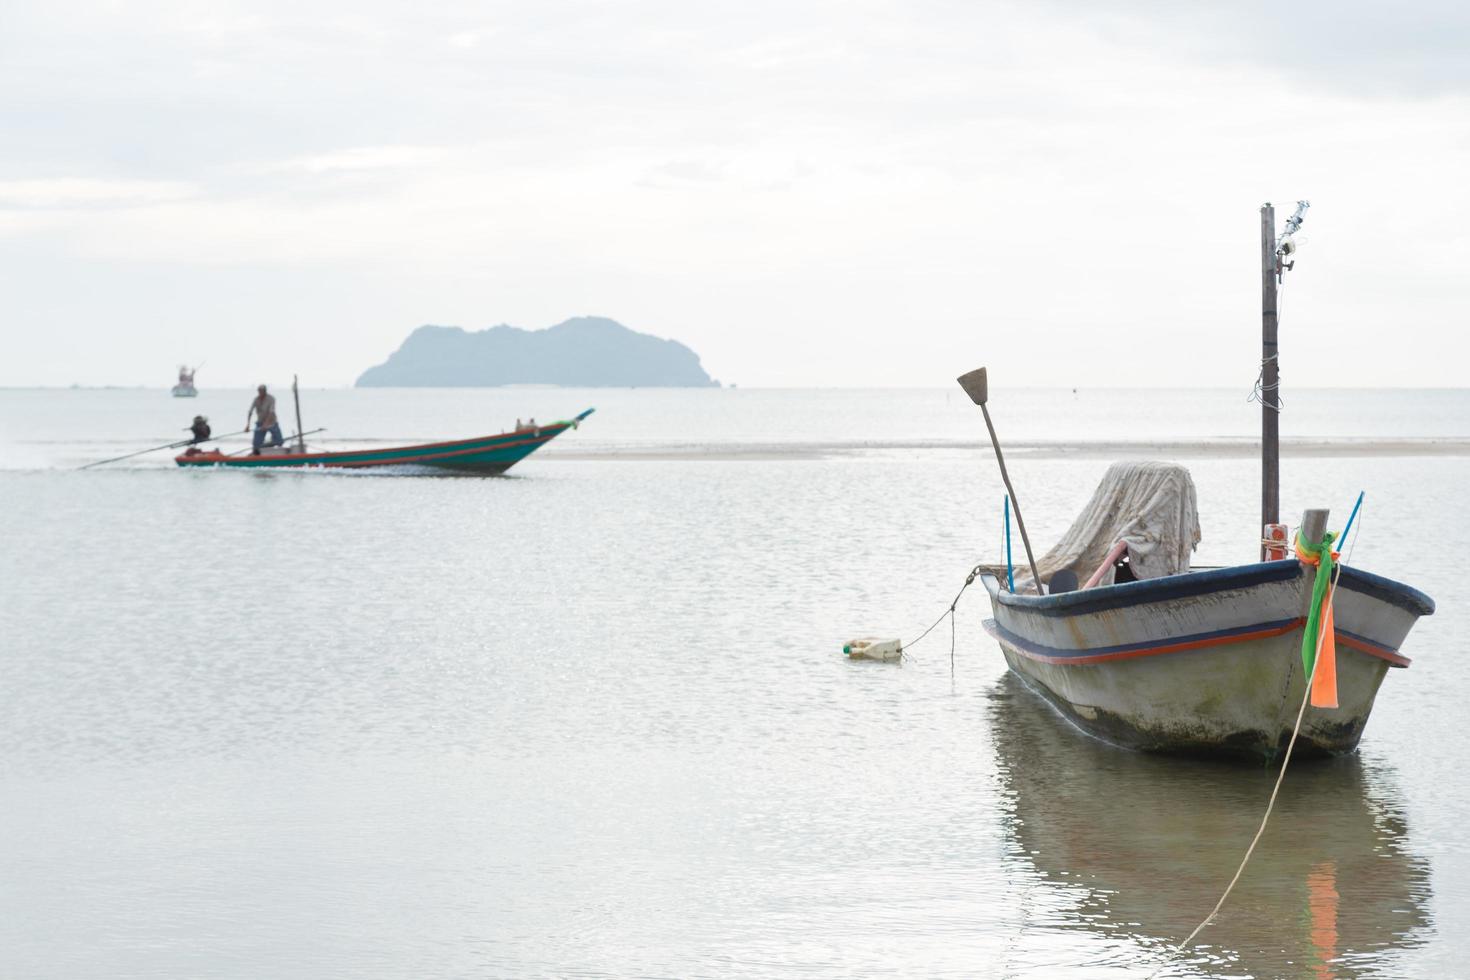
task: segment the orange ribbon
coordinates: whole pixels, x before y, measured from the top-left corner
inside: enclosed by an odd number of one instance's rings
[[[1323,601],[1311,685],[1311,703],[1314,708],[1338,708],[1337,676],[1335,653],[1335,632],[1333,610],[1334,585],[1329,582]],[[1295,547],[1296,555],[1301,562],[1315,567],[1319,565],[1319,556],[1303,551],[1299,535]],[[1335,562],[1340,555],[1333,551],[1332,556]]]

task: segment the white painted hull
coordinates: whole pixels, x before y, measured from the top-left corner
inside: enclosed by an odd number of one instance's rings
[[[1289,560],[1131,583],[1054,596],[1018,596],[1002,591],[994,576],[984,577],[995,615],[986,627],[998,640],[1010,667],[1087,732],[1118,744],[1149,751],[1272,757],[1286,745],[1303,696],[1302,635],[1314,571]],[[1388,668],[1409,665],[1398,650],[1418,617],[1433,611],[1432,601],[1409,587],[1346,569],[1335,598],[1339,708],[1307,708],[1296,751],[1305,754],[1343,753],[1356,748]]]

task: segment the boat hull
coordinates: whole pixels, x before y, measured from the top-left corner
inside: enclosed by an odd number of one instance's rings
[[[464,440],[377,449],[321,453],[264,452],[260,455],[226,455],[218,451],[198,452],[175,457],[180,467],[220,467],[246,469],[293,468],[357,469],[387,467],[422,466],[451,471],[489,475],[502,473],[563,432],[575,426],[592,413],[590,409],[571,420],[534,428]]]
[[[1306,687],[1300,649],[1315,570],[1291,560],[1199,572],[1051,596],[1024,596],[1002,591],[994,576],[985,576],[994,614],[985,629],[998,640],[1010,668],[1083,730],[1106,741],[1146,751],[1259,758],[1275,758],[1289,740]],[[1433,601],[1409,587],[1346,567],[1335,597],[1339,708],[1307,708],[1295,752],[1310,755],[1341,754],[1356,748],[1387,670],[1410,664],[1398,650],[1419,616],[1433,613]]]

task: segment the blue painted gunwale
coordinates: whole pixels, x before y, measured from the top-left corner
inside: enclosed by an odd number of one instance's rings
[[[1137,581],[1047,596],[999,591],[995,597],[1001,605],[1048,617],[1063,617],[1130,607],[1295,579],[1301,575],[1303,566],[1294,557],[1278,561],[1262,562]],[[1432,615],[1435,610],[1434,600],[1413,587],[1348,566],[1343,566],[1337,587],[1375,598],[1420,616]]]

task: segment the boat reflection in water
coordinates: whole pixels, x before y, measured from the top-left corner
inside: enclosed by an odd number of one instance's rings
[[[1049,920],[1144,945],[1156,964],[1208,914],[1234,873],[1261,819],[1274,779],[1275,769],[1235,767],[1132,752],[1081,735],[1020,679],[1008,672],[988,695],[1001,785],[1013,808],[1007,832],[1018,857],[1077,904]],[[1397,950],[1418,945],[1427,937],[1428,862],[1410,853],[1406,823],[1388,775],[1355,755],[1291,767],[1265,834],[1220,915],[1164,975],[1342,978],[1381,973]],[[1114,947],[1134,956],[1138,946],[1131,942]]]

